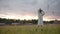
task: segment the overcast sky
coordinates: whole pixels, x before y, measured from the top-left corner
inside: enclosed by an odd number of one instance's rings
[[[45,14],[44,18],[47,19],[54,19],[52,18],[60,19],[60,0],[0,0],[0,17],[3,18],[13,18],[26,19],[26,18],[33,19],[31,18],[36,19],[38,18],[38,9],[41,8],[45,13]],[[53,15],[54,15],[54,16],[53,17]]]

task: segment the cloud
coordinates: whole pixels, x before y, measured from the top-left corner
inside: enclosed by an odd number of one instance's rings
[[[11,15],[13,12],[13,16],[14,14],[19,15],[27,15],[34,16],[38,16],[37,13],[39,12],[37,12],[40,7],[43,11],[44,9],[45,15],[45,17],[54,15],[56,17],[60,17],[60,0],[0,0],[0,14],[9,15]],[[51,17],[50,16],[50,18],[51,18]]]

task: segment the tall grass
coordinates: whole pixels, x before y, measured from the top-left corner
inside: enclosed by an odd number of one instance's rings
[[[60,25],[54,25],[56,26],[51,25],[53,26],[47,25],[46,25],[42,27],[38,27],[35,25],[26,25],[22,26],[0,26],[0,34],[60,34]],[[42,32],[41,30],[42,28]]]

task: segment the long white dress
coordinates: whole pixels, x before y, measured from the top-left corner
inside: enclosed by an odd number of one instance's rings
[[[38,25],[43,25],[43,15],[45,14],[44,11],[40,11],[42,12],[38,11]]]

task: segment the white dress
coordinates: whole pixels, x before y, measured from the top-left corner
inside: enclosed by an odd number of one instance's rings
[[[43,15],[45,14],[44,11],[40,11],[42,12],[38,11],[38,25],[43,25]]]

